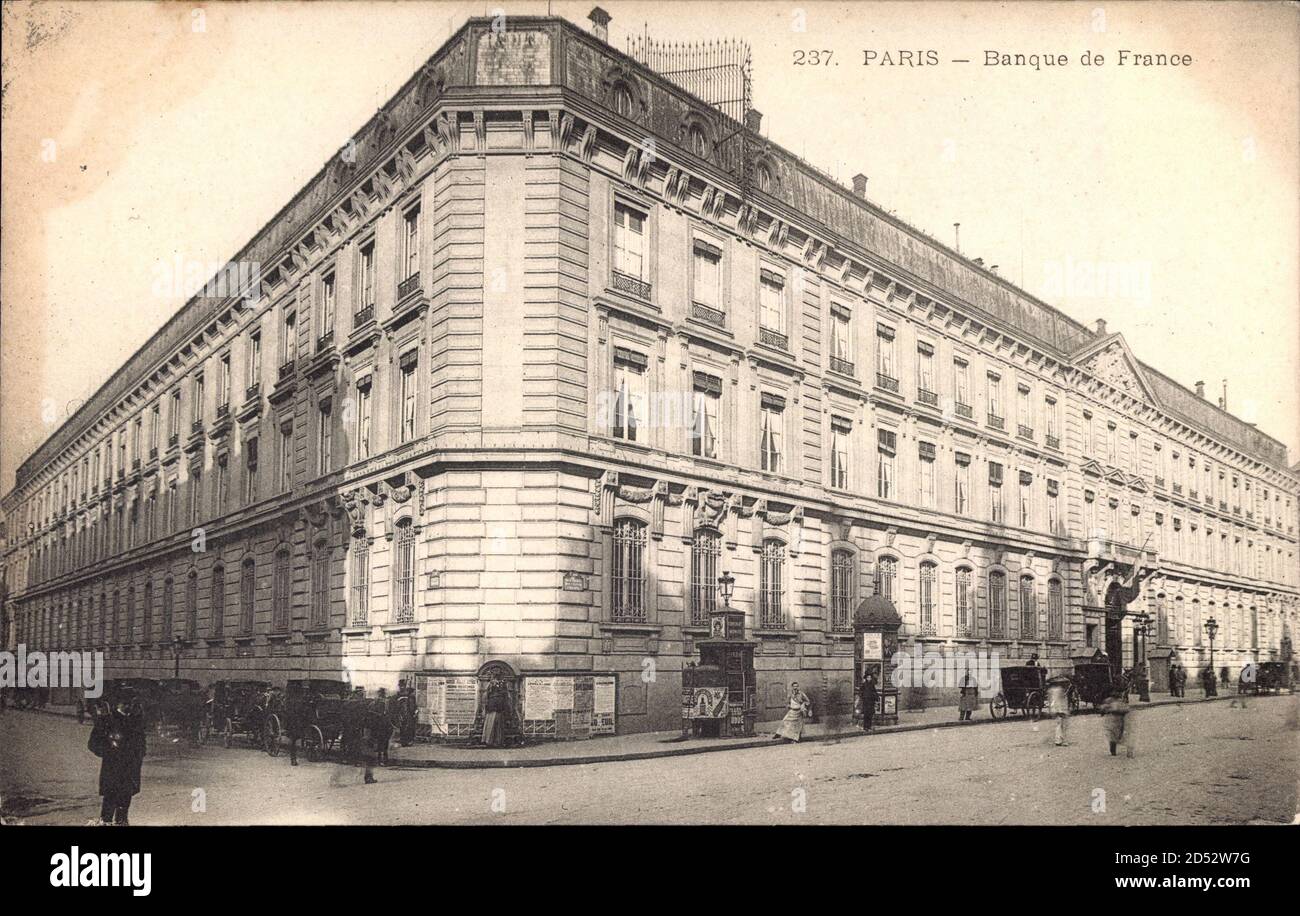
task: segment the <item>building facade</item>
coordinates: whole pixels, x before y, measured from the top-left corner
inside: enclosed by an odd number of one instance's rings
[[[681,673],[719,600],[717,576],[730,571],[756,650],[761,719],[781,716],[789,681],[799,680],[824,715],[852,708],[853,612],[864,597],[882,592],[898,606],[907,650],[988,649],[1010,664],[1036,653],[1052,669],[1095,647],[1127,666],[1144,650],[1168,649],[1193,671],[1209,662],[1205,622],[1216,618],[1215,666],[1288,657],[1298,615],[1297,474],[1280,443],[1140,362],[1119,334],[1077,322],[868,202],[761,136],[756,112],[742,126],[606,43],[600,16],[593,34],[557,18],[471,19],[236,257],[235,288],[190,301],[24,464],[3,503],[6,642],[13,646],[103,649],[111,676],[260,677],[342,677],[373,688],[419,674],[435,735],[474,715],[473,677],[494,661],[522,676],[525,716],[539,735],[678,728]],[[903,707],[956,701],[954,688],[906,686]]]

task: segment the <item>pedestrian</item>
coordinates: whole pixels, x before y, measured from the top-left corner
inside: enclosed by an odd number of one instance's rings
[[[1054,741],[1055,746],[1068,746],[1067,735],[1067,726],[1069,715],[1069,702],[1068,689],[1070,684],[1069,680],[1058,675],[1047,682],[1048,692],[1048,713],[1056,718]]]
[[[1221,666],[1220,673],[1220,684],[1225,691],[1230,687],[1230,676],[1228,666]]]
[[[100,818],[91,824],[127,826],[129,809],[133,796],[140,792],[142,766],[146,751],[146,738],[142,712],[137,702],[122,697],[112,708],[105,711],[97,717],[88,742],[88,749],[101,759],[98,788],[102,799]]]
[[[1202,685],[1205,698],[1217,697],[1217,689],[1215,677],[1212,667],[1207,666],[1202,669],[1201,676]]]
[[[1132,716],[1126,691],[1117,687],[1103,704],[1102,709],[1104,730],[1107,736],[1111,756],[1117,755],[1117,747],[1122,744],[1125,748],[1127,757],[1135,757],[1135,745],[1132,724]]]
[[[492,748],[502,747],[505,743],[507,720],[511,705],[508,690],[500,674],[493,672],[484,703],[484,718],[481,736],[482,744]]]
[[[978,687],[971,673],[967,671],[964,675],[960,688],[959,707],[959,721],[970,721],[978,703]]]
[[[298,750],[307,730],[318,696],[308,693],[305,687],[283,692],[276,690],[267,703],[267,709],[273,708],[272,704],[283,708],[285,733],[289,740],[290,760],[291,766],[298,766]]]
[[[393,727],[385,688],[379,688],[377,696],[369,705],[368,730],[376,764],[380,766],[387,766],[389,761],[389,748],[393,731]]]
[[[805,719],[810,713],[810,702],[808,697],[799,687],[798,682],[791,682],[788,697],[788,710],[775,736],[788,743],[798,742],[802,734]]]
[[[1170,693],[1171,697],[1177,697],[1181,696],[1180,667],[1177,662],[1173,662],[1170,667],[1169,678]]]
[[[346,699],[341,705],[343,754],[352,765],[362,767],[364,771],[364,784],[372,784],[376,782],[373,771],[374,763],[374,756],[368,727],[369,711],[365,698],[364,688],[357,686],[351,698]]]
[[[403,679],[399,683],[398,696],[394,699],[397,710],[396,719],[398,727],[399,742],[401,747],[408,747],[414,744],[417,721],[415,695],[414,689]]]
[[[874,715],[879,703],[879,695],[873,671],[867,670],[863,676],[859,691],[863,722],[863,731],[870,731],[873,726]]]

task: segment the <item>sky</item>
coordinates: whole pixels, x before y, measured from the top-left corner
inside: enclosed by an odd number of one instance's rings
[[[1143,360],[1188,387],[1203,379],[1216,400],[1226,378],[1229,409],[1300,453],[1300,14],[1296,4],[1098,3],[624,3],[602,0],[616,48],[632,33],[675,42],[739,37],[753,47],[753,98],[767,136],[847,184],[861,171],[871,200],[949,245],[960,222],[960,249],[1083,323],[1103,317]],[[0,162],[0,493],[11,489],[16,467],[172,315],[187,298],[162,265],[221,264],[234,255],[470,15],[554,13],[584,26],[593,2],[519,3],[5,3]],[[1135,54],[1191,55],[1186,66],[1134,66]],[[988,65],[986,53],[1039,55],[1038,66]],[[1102,65],[1081,62],[1085,52],[1103,55]]]

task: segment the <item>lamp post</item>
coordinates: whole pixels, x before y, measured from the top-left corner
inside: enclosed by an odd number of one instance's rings
[[[179,679],[179,673],[181,654],[185,643],[179,635],[174,635],[172,643],[172,648],[174,656],[174,677]]]
[[[724,607],[729,607],[734,591],[735,577],[726,570],[717,578],[719,589]]]
[[[1204,629],[1209,641],[1209,665],[1210,675],[1217,680],[1217,676],[1214,666],[1214,641],[1220,625],[1212,615],[1204,624]]]
[[[1147,658],[1147,642],[1154,630],[1154,622],[1149,614],[1138,614],[1134,622],[1141,637],[1141,652],[1136,673],[1140,702],[1150,702],[1149,690],[1150,686]]]

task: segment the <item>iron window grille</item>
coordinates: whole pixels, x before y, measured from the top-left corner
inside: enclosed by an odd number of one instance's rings
[[[646,581],[645,551],[646,547],[646,526],[635,519],[622,519],[616,523],[613,535],[613,553],[611,567],[611,618],[617,622],[647,623],[647,611],[645,599]]]

